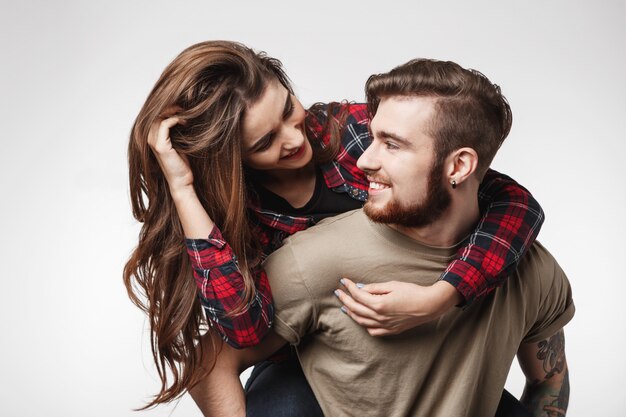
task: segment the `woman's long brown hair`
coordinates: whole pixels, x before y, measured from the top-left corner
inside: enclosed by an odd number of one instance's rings
[[[201,352],[205,344],[197,343],[206,326],[184,242],[184,234],[165,178],[147,141],[151,125],[170,115],[174,108],[181,122],[170,130],[171,145],[188,159],[193,173],[195,190],[202,204],[236,254],[240,270],[244,278],[245,290],[240,305],[230,313],[235,315],[243,311],[254,295],[255,287],[251,271],[259,266],[262,252],[247,215],[245,181],[241,159],[242,120],[247,108],[258,100],[269,82],[277,80],[291,92],[291,87],[279,61],[234,42],[210,41],[194,45],[184,51],[166,68],[147,98],[132,128],[128,151],[131,202],[134,217],[143,224],[137,246],[124,268],[124,282],[131,300],[148,315],[151,332],[151,349],[161,382],[160,392],[143,409],[175,399],[198,382],[213,367],[206,365],[207,358],[215,359],[218,346],[211,345],[211,352]],[[323,127],[332,132],[333,140],[323,151],[318,149],[319,161],[331,159],[338,147],[336,123]],[[312,113],[327,111],[317,105]],[[328,117],[334,121],[343,117]]]

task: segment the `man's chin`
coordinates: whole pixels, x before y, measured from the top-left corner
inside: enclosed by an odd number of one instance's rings
[[[368,201],[363,207],[363,211],[367,216],[371,220],[377,223],[381,223],[386,224],[393,223],[393,210],[389,209],[389,204],[385,204],[385,205],[381,207],[374,204]]]
[[[422,227],[430,224],[438,218],[445,210],[449,205],[450,200],[444,197],[430,204],[422,205],[415,205],[408,207],[402,207],[395,201],[389,202],[382,207],[378,207],[369,202],[364,205],[363,210],[366,215],[374,222],[384,224],[391,224],[409,227]]]

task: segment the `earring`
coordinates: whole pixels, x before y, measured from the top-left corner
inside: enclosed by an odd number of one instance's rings
[[[451,181],[451,185],[453,189],[456,189],[457,185],[455,180],[454,179]]]

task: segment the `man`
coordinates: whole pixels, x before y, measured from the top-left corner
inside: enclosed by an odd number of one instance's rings
[[[562,270],[545,248],[536,243],[504,286],[466,309],[453,309],[437,320],[416,326],[391,337],[371,337],[386,333],[376,326],[411,314],[410,300],[402,296],[411,285],[433,285],[463,240],[480,220],[477,193],[482,177],[511,127],[511,111],[499,88],[478,72],[466,70],[453,63],[416,59],[385,74],[370,77],[366,87],[371,114],[372,143],[357,163],[371,181],[366,207],[325,221],[288,239],[283,247],[270,256],[264,266],[269,276],[277,312],[274,332],[259,347],[238,352],[224,347],[216,367],[207,380],[191,392],[203,412],[233,406],[228,413],[241,413],[241,387],[236,398],[224,394],[238,383],[236,370],[258,361],[287,342],[296,345],[303,370],[326,416],[494,416],[511,363],[516,353],[528,382],[521,400],[534,415],[565,415],[570,394],[562,328],[575,314],[569,284]],[[382,293],[377,285],[392,276],[396,281]],[[364,283],[354,284],[348,277],[358,276]],[[344,289],[336,289],[340,279]]]

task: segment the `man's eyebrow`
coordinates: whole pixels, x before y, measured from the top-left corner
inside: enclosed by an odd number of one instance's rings
[[[407,146],[412,146],[412,142],[411,141],[396,134],[391,132],[385,131],[378,131],[377,133],[379,137],[386,139],[392,139],[403,144]]]
[[[248,152],[253,152],[264,144],[264,142],[268,141],[273,132],[270,131],[257,140],[248,150]],[[290,104],[292,103],[291,98],[291,93],[287,90],[287,95],[284,106],[282,116],[285,117],[290,110]]]

